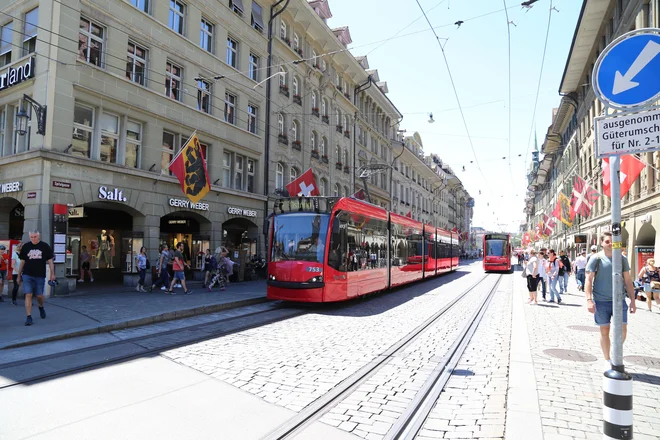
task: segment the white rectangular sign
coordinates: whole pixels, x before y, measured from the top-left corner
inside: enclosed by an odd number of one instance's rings
[[[633,113],[624,113],[612,116],[604,116],[595,118],[595,144],[596,156],[600,158],[613,155],[631,154],[650,151],[660,150],[660,108]]]

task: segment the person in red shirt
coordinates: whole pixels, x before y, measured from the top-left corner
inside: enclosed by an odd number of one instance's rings
[[[2,294],[4,288],[4,284],[7,276],[8,268],[8,263],[9,257],[6,252],[6,248],[4,245],[0,245],[0,302],[4,301]]]

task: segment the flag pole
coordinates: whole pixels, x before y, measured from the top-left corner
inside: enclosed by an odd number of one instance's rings
[[[168,169],[176,160],[182,152],[185,147],[196,134],[197,132],[197,130],[195,130],[189,137],[187,140],[179,150],[168,165]]]

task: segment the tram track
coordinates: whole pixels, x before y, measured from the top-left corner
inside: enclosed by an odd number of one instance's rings
[[[420,430],[472,338],[482,319],[502,279],[502,275],[491,276],[486,275],[473,285],[459,294],[448,303],[384,352],[347,378],[326,394],[309,405],[293,417],[263,437],[262,440],[282,440],[295,438],[303,432],[313,423],[320,420],[322,416],[347,398],[363,384],[373,377],[396,356],[399,356],[428,330],[440,321],[448,311],[452,310],[469,293],[476,289],[484,280],[497,277],[493,285],[481,301],[442,359],[433,370],[409,406],[384,437],[384,439],[412,439]]]
[[[24,377],[5,384],[0,384],[0,391],[20,385],[25,385],[66,375],[85,371],[160,353],[164,351],[178,348],[203,341],[301,316],[310,312],[310,309],[301,309],[289,308],[283,303],[270,306],[265,309],[223,319],[136,337],[78,349],[65,352],[36,357],[24,360],[0,364],[0,377],[20,376],[21,372],[37,370],[46,370],[47,372]],[[53,370],[52,366],[59,362],[64,365],[79,358],[79,363],[72,366]],[[112,352],[118,353],[113,357]],[[245,306],[249,308],[256,306]]]

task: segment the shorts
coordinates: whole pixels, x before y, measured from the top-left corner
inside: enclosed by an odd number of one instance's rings
[[[599,326],[605,326],[610,325],[613,312],[612,301],[595,301],[595,310],[594,317],[595,323]],[[625,299],[622,304],[623,310],[623,323],[627,325],[627,318],[628,306]]]
[[[90,263],[86,261],[82,263],[82,269],[85,270],[89,270],[90,268]]]
[[[33,294],[37,296],[43,296],[44,292],[45,277],[34,277],[26,274],[22,274],[22,279],[23,289],[26,294]]]
[[[538,277],[534,277],[531,275],[527,275],[527,284],[528,290],[529,292],[533,292],[537,291],[540,278],[537,276]]]
[[[0,280],[4,281],[6,280],[7,270],[0,270]]]
[[[174,279],[177,279],[183,281],[185,280],[185,275],[184,271],[175,271],[174,274]]]

